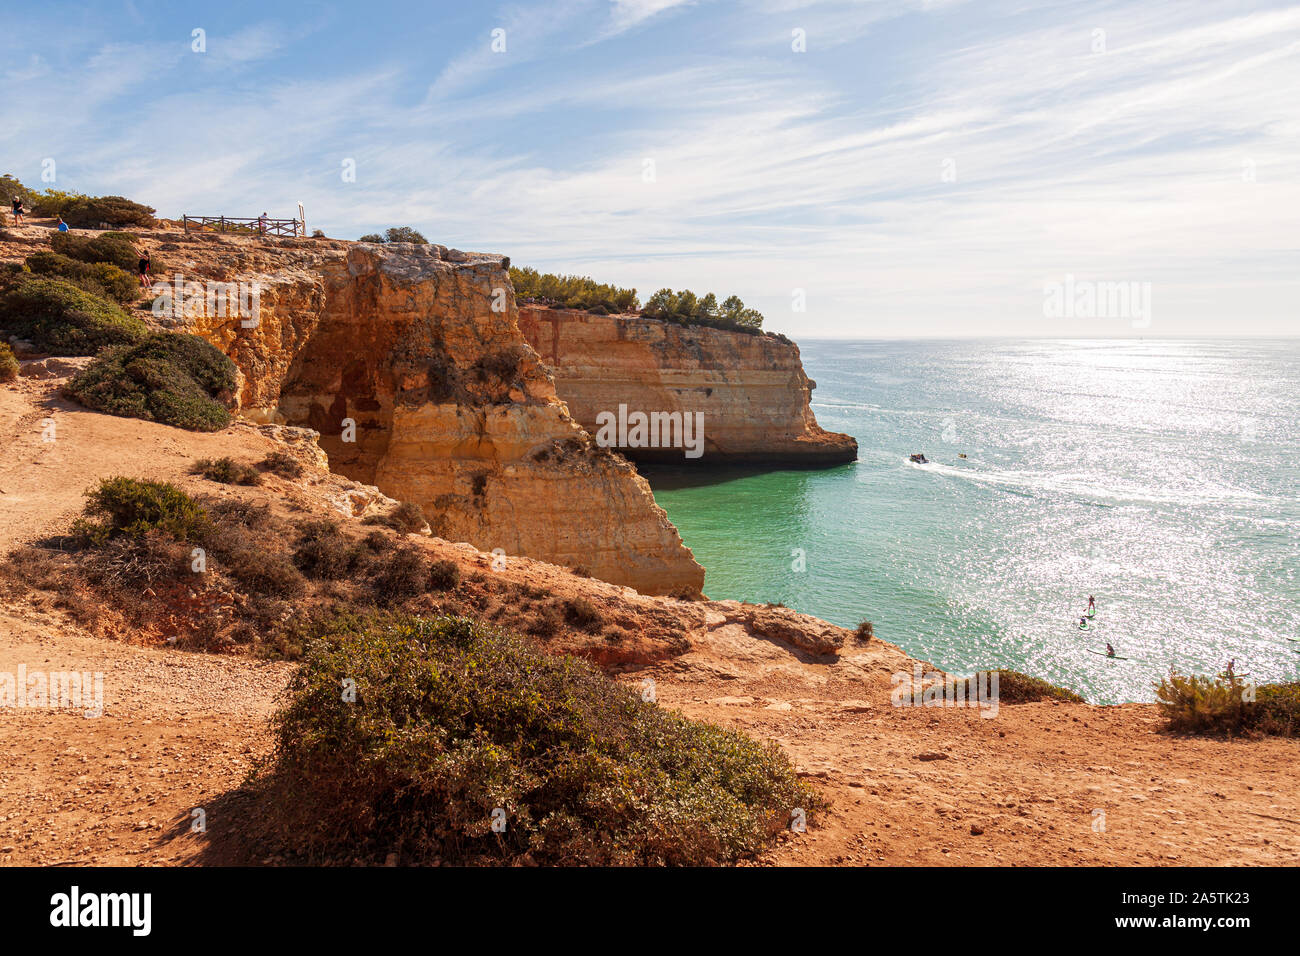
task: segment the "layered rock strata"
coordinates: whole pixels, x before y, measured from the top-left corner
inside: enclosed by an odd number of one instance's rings
[[[856,459],[857,443],[851,436],[825,431],[817,423],[809,403],[815,383],[804,374],[798,346],[769,335],[753,335],[699,326],[684,326],[639,316],[600,316],[584,312],[520,306],[520,330],[553,373],[556,390],[575,420],[594,435],[603,423],[620,417],[620,410],[697,416],[703,427],[703,454],[688,457],[680,447],[632,447],[623,443],[618,449],[635,460],[710,464],[753,463],[801,467],[823,467]]]

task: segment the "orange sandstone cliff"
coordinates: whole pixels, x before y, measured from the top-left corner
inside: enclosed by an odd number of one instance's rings
[[[465,253],[435,245],[286,242],[279,247],[242,245],[231,237],[201,237],[203,242],[175,242],[167,254],[190,274],[257,283],[261,290],[256,325],[237,315],[217,316],[202,308],[175,323],[212,340],[232,357],[244,376],[239,399],[248,418],[317,429],[332,470],[422,506],[438,537],[584,569],[595,577],[652,594],[701,592],[704,574],[631,462],[596,446],[556,397],[553,381],[519,331],[513,293],[502,257]]]
[[[602,411],[617,415],[620,404],[642,412],[699,413],[703,415],[704,448],[699,460],[704,465],[748,462],[801,467],[820,467],[855,460],[858,444],[851,436],[824,431],[817,423],[809,402],[815,383],[805,375],[797,345],[768,335],[754,335],[698,326],[687,327],[635,315],[600,315],[526,305],[519,308],[519,328],[553,373],[556,390],[574,418],[594,435]],[[679,449],[619,448],[629,458],[690,463]]]

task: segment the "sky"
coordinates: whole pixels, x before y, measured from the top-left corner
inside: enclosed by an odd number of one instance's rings
[[[309,227],[342,239],[405,224],[448,246],[511,256],[512,262],[637,288],[643,300],[661,286],[738,296],[767,316],[765,327],[797,337],[1292,335],[1300,333],[1300,5],[1237,2],[1043,2],[724,0],[558,0],[548,3],[382,2],[44,3],[9,10],[0,40],[0,167],[29,185],[127,196],[157,208],[159,215],[293,216],[302,201]]]

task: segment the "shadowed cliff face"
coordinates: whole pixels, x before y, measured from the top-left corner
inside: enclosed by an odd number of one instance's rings
[[[688,327],[637,316],[599,316],[581,312],[524,306],[520,310],[519,328],[554,374],[555,388],[576,421],[595,436],[601,413],[617,414],[621,404],[631,411],[700,414],[703,426],[703,455],[693,461],[705,465],[752,463],[818,468],[856,459],[858,446],[851,436],[828,432],[818,426],[809,403],[814,384],[804,373],[797,346],[763,335],[752,335],[696,326]],[[620,451],[636,460],[691,464],[693,460],[677,449],[620,447]]]
[[[321,308],[314,319],[266,316],[265,335],[294,330],[286,345],[302,340],[283,372],[274,418],[318,430],[334,471],[378,487],[391,497],[420,503],[438,536],[588,570],[593,576],[650,593],[699,592],[705,575],[631,464],[596,447],[556,397],[552,379],[519,332],[513,294],[501,258],[466,254],[438,246],[357,244],[318,265]],[[271,387],[258,385],[244,390],[260,399]],[[298,301],[315,301],[303,291]]]

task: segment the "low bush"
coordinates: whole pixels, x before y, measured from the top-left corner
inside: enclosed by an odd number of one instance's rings
[[[426,527],[427,521],[422,510],[419,505],[409,501],[401,503],[384,515],[371,515],[362,520],[364,524],[373,525],[382,525],[393,529],[403,534],[417,533]]]
[[[409,226],[389,227],[384,234],[369,234],[361,236],[358,240],[359,242],[380,243],[405,243],[428,244],[428,240],[417,230]]]
[[[17,379],[20,369],[20,365],[10,346],[6,343],[0,342],[0,382],[10,382]]]
[[[306,470],[301,461],[288,452],[282,451],[276,451],[268,454],[257,467],[287,479],[295,479],[301,477]]]
[[[253,466],[238,462],[227,456],[217,459],[201,459],[195,462],[192,472],[210,480],[228,484],[251,486],[261,484],[261,473]]]
[[[996,671],[999,680],[998,695],[999,703],[1013,704],[1028,703],[1046,700],[1054,700],[1073,703],[1085,703],[1084,698],[1072,691],[1052,684],[1047,681],[1014,670],[1000,669]]]
[[[200,504],[179,488],[170,483],[121,477],[102,479],[97,487],[87,491],[83,517],[74,522],[73,533],[83,544],[100,545],[120,537],[140,538],[151,531],[161,531],[180,541],[199,542],[212,528],[210,516]]]
[[[583,597],[567,598],[564,603],[564,613],[567,620],[579,627],[585,629],[591,629],[602,623],[603,616],[597,607],[590,601]]]
[[[1173,671],[1155,686],[1157,706],[1171,731],[1199,735],[1253,735],[1262,734],[1290,737],[1300,736],[1300,682],[1255,685],[1235,676],[1182,675]]]
[[[459,565],[452,560],[444,559],[436,561],[432,564],[428,578],[428,584],[431,589],[439,591],[446,591],[453,590],[459,586],[461,579],[461,573]]]
[[[268,595],[286,598],[298,596],[306,590],[307,583],[294,564],[283,555],[258,547],[252,547],[225,553],[220,567],[249,591],[262,595]]]
[[[105,196],[101,197],[80,197],[70,202],[62,210],[62,216],[69,226],[76,228],[100,228],[105,225],[112,227],[132,226],[153,227],[156,223],[153,208],[132,201],[120,196]]]
[[[62,355],[94,355],[106,346],[136,343],[147,334],[147,327],[137,318],[126,313],[114,302],[86,291],[66,279],[28,275],[17,278],[0,299],[0,327],[32,343],[35,348],[48,353]]]
[[[139,299],[140,291],[137,279],[117,266],[107,262],[88,263],[52,251],[41,251],[27,257],[26,264],[33,274],[62,278],[95,295],[110,298],[122,305],[130,304]]]
[[[344,535],[336,523],[327,519],[313,519],[299,523],[297,541],[293,556],[294,564],[308,577],[318,579],[337,580],[357,571],[362,567],[364,560],[361,548]]]
[[[236,386],[235,364],[223,353],[201,337],[187,334],[163,332],[153,334],[133,345],[108,350],[68,382],[64,394],[86,406],[118,416],[139,418],[199,431],[215,431],[229,424],[231,417],[225,403]]]
[[[292,853],[308,860],[352,862],[360,855],[381,861],[391,852],[404,862],[671,865],[727,863],[759,852],[801,812],[810,816],[826,805],[797,775],[778,747],[661,709],[577,658],[545,655],[526,640],[455,617],[381,617],[346,618],[312,644],[273,722],[276,748],[255,779],[278,834]],[[344,699],[339,686],[356,686],[355,700]],[[507,825],[501,833],[491,826],[503,811]]]
[[[527,624],[528,632],[543,638],[553,637],[563,629],[565,616],[560,607],[551,603],[537,605],[536,611]]]
[[[860,643],[868,643],[874,638],[874,627],[871,621],[861,621],[855,630],[854,635],[856,640]]]
[[[374,560],[372,567],[371,587],[377,601],[382,604],[389,605],[397,604],[425,593],[430,579],[430,566],[428,560],[418,548],[402,547],[393,550]]]
[[[391,550],[395,547],[394,540],[388,535],[380,531],[372,531],[365,536],[362,540],[362,544],[373,554],[382,554]]]
[[[106,232],[93,236],[87,236],[68,233],[54,233],[51,239],[51,246],[55,254],[88,264],[107,263],[115,266],[131,276],[136,276],[138,269],[139,254],[136,244],[138,238],[127,232]],[[151,269],[161,273],[162,269],[151,259]]]
[[[142,587],[154,587],[167,580],[174,580],[190,574],[191,544],[177,540],[167,531],[157,528],[148,528],[138,535],[123,535],[104,541],[87,552],[85,566],[89,577],[94,583],[111,591],[139,592]]]

